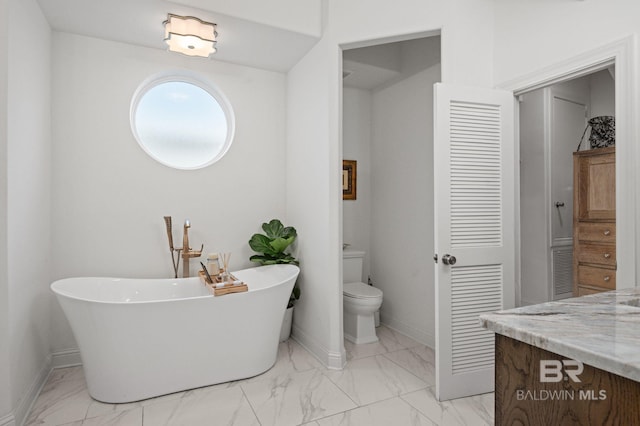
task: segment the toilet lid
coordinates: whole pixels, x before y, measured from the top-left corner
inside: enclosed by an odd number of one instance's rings
[[[383,292],[379,289],[361,282],[354,282],[350,283],[345,283],[343,286],[343,294],[355,298],[378,298],[383,296]]]

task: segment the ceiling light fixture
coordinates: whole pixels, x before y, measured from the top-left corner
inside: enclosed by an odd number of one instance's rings
[[[172,14],[168,14],[167,19],[164,23],[165,31],[165,41],[170,51],[178,52],[190,56],[208,57],[212,54],[216,52],[216,47],[217,39],[216,24],[203,21],[195,17],[185,17]]]

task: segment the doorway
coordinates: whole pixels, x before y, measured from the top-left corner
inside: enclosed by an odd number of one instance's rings
[[[528,305],[566,298],[573,295],[573,153],[577,150],[589,119],[598,116],[615,116],[615,69],[613,65],[606,68],[580,77],[557,83],[522,94],[519,98],[520,144],[520,213],[521,235],[521,305]],[[580,145],[580,150],[589,150],[589,143],[587,139]]]
[[[377,41],[343,50],[343,160],[356,161],[357,173],[355,199],[345,199],[342,204],[343,242],[353,249],[365,252],[362,281],[383,290],[383,303],[378,315],[381,324],[432,348],[435,344],[434,289],[434,264],[424,259],[433,248],[433,84],[440,81],[440,34],[421,34],[398,41]]]
[[[514,80],[503,83],[499,87],[513,92],[517,100],[521,95],[543,88],[613,67],[615,86],[616,140],[615,172],[616,210],[615,219],[617,228],[625,231],[618,233],[615,243],[616,253],[616,289],[633,288],[636,282],[637,251],[635,242],[636,238],[636,189],[638,154],[640,154],[634,142],[639,127],[633,112],[637,107],[635,96],[635,57],[634,37],[630,36],[596,48]],[[516,304],[521,302],[521,285],[522,257],[520,252],[522,227],[519,222],[516,226],[517,251],[516,278]],[[519,183],[517,181],[515,197],[517,209],[521,207]],[[516,178],[519,178],[519,163],[520,153],[516,152]],[[520,109],[516,100],[516,112]],[[515,219],[521,218],[519,211]]]

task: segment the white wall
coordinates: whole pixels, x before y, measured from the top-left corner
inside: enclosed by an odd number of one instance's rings
[[[35,0],[10,2],[9,15],[8,106],[8,129],[7,169],[8,191],[7,224],[8,263],[9,335],[12,404],[17,424],[22,421],[33,398],[49,371],[50,332],[49,286],[50,282],[50,161],[51,155],[50,62],[51,30]]]
[[[371,91],[352,88],[344,88],[343,97],[343,151],[344,159],[357,161],[357,200],[343,200],[343,242],[350,244],[352,248],[366,251],[363,269],[363,278],[365,282],[370,273],[370,236],[373,230],[371,223],[372,210],[371,199],[371,138],[372,124],[371,120],[372,100]]]
[[[296,310],[293,335],[316,354],[326,364],[334,366],[343,362],[341,259],[342,228],[339,220],[342,207],[340,176],[342,153],[341,46],[370,45],[372,40],[398,41],[442,29],[442,81],[459,84],[491,86],[493,79],[491,59],[493,52],[493,2],[489,0],[463,0],[447,1],[401,0],[394,2],[363,0],[348,1],[327,0],[327,21],[322,39],[288,74],[288,157],[287,216],[305,223],[314,237],[312,246],[299,246],[301,257],[312,259],[320,264],[312,268],[303,267],[301,286],[309,299],[300,302]],[[341,361],[335,358],[342,353]]]
[[[530,0],[526,1],[496,0],[494,19],[494,55],[493,60],[495,76],[494,80],[497,84],[530,74],[535,71],[564,61],[581,53],[640,32],[640,21],[636,18],[640,12],[640,4],[634,0],[611,0],[565,1],[559,2]]]
[[[8,266],[7,222],[8,202],[7,165],[8,133],[7,129],[9,105],[8,100],[8,59],[9,7],[8,0],[0,0],[0,342],[9,342],[9,321]],[[9,424],[13,421],[10,379],[10,344],[0,344],[0,424]]]
[[[247,259],[252,253],[247,243],[252,234],[260,231],[261,223],[276,217],[291,225],[285,216],[285,75],[211,60],[190,58],[167,52],[56,32],[53,38],[53,144],[52,214],[53,279],[76,276],[173,277],[163,215],[173,216],[175,242],[180,243],[184,218],[191,219],[190,242],[195,249],[204,242],[204,253],[226,251],[233,253],[230,267],[235,269],[252,265]],[[129,111],[132,96],[143,80],[166,70],[183,70],[201,75],[215,85],[226,95],[235,111],[237,129],[234,142],[225,157],[210,167],[194,171],[174,170],[154,161],[138,146],[130,130]],[[77,346],[58,305],[54,303],[52,351],[59,353]],[[196,269],[197,260],[192,260],[192,271]],[[300,232],[303,241],[307,236]]]
[[[521,247],[521,288],[520,293],[521,303],[525,305],[542,302],[548,300],[548,278],[549,273],[548,254],[548,233],[540,230],[548,230],[547,195],[545,188],[546,157],[545,152],[545,103],[544,88],[524,95],[520,104],[520,201]]]
[[[295,309],[292,335],[330,368],[341,368],[346,359],[342,339],[342,303],[340,259],[342,252],[340,209],[342,198],[341,182],[342,158],[341,145],[328,143],[329,137],[338,131],[336,118],[333,114],[342,110],[338,90],[341,80],[339,62],[341,53],[336,45],[325,37],[288,73],[287,100],[287,218],[297,226],[299,236],[298,253],[301,263],[301,273],[298,279],[302,295]]]
[[[590,104],[591,108],[590,117],[601,116],[615,116],[615,81],[608,70],[604,70],[590,75]]]
[[[434,300],[434,264],[431,259],[434,251],[433,166],[433,85],[440,80],[440,66],[436,65],[412,75],[373,94],[372,169],[371,274],[374,285],[382,289],[384,297],[381,313],[382,322],[432,347],[435,343]]]

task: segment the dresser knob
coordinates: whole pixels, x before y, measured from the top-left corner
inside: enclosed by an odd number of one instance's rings
[[[604,279],[605,282],[609,282],[611,278],[610,276],[605,276]]]
[[[609,236],[611,233],[612,232],[608,229],[603,232],[603,233],[605,236]]]
[[[611,254],[609,253],[604,253],[604,255],[603,255],[605,259],[609,259],[611,256]]]

